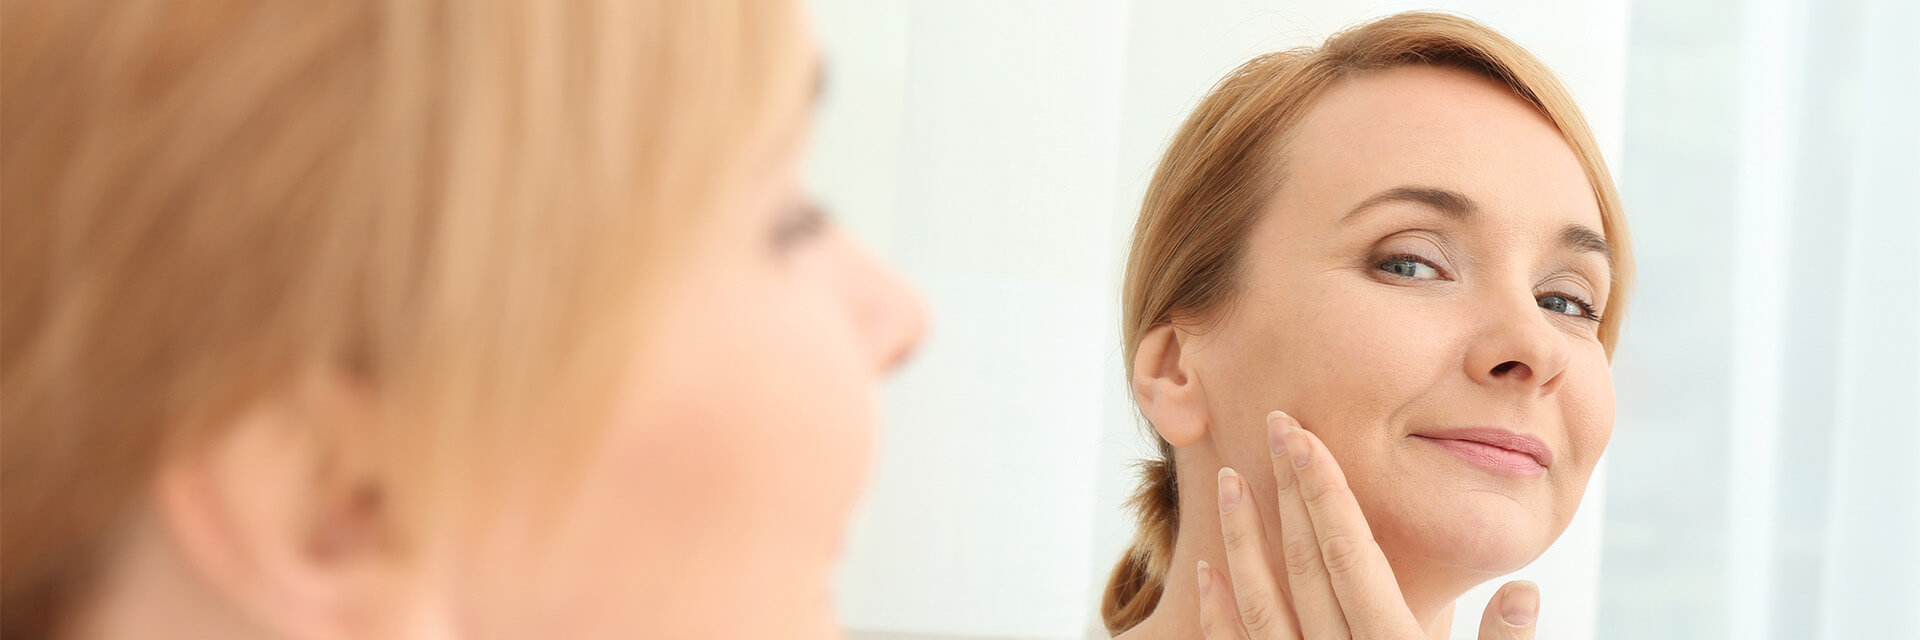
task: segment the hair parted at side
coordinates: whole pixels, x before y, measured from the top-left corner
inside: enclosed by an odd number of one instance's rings
[[[1136,224],[1122,292],[1122,331],[1128,379],[1143,336],[1152,328],[1173,322],[1203,319],[1231,299],[1246,235],[1285,178],[1277,162],[1292,130],[1321,95],[1340,80],[1389,67],[1429,64],[1464,69],[1500,82],[1537,107],[1558,128],[1582,164],[1601,213],[1603,232],[1617,254],[1610,295],[1599,336],[1609,355],[1617,342],[1632,271],[1631,253],[1619,195],[1591,131],[1572,98],[1547,66],[1512,40],[1470,18],[1420,11],[1395,14],[1329,36],[1322,46],[1265,54],[1244,63],[1215,85],[1175,133],[1149,185]],[[1141,485],[1128,504],[1138,518],[1137,536],[1114,569],[1102,599],[1102,618],[1109,633],[1124,633],[1151,614],[1164,588],[1179,523],[1179,498],[1173,448],[1158,438],[1159,456],[1141,463]]]
[[[797,14],[753,0],[597,0],[461,2],[442,0],[251,0],[171,3],[98,0],[9,0],[0,6],[0,256],[5,260],[0,300],[0,604],[0,637],[52,638],[87,600],[99,572],[162,465],[217,441],[249,402],[301,394],[317,376],[343,377],[372,396],[380,424],[346,438],[372,461],[395,546],[421,557],[419,539],[481,521],[496,483],[565,482],[569,460],[592,444],[630,349],[686,239],[721,201],[728,181],[785,130],[803,123],[814,80]]]

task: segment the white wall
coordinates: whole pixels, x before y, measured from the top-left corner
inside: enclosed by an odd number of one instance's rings
[[[1097,0],[975,2],[819,0],[814,11],[828,60],[829,88],[816,143],[812,182],[839,219],[893,261],[922,289],[933,312],[932,332],[919,357],[886,390],[883,440],[866,502],[855,521],[837,591],[844,622],[855,637],[1081,638],[1098,631],[1098,589],[1132,531],[1118,507],[1134,483],[1127,464],[1150,451],[1125,395],[1117,333],[1120,268],[1137,203],[1163,144],[1192,105],[1226,71],[1256,53],[1314,43],[1335,29],[1397,10],[1440,6],[1489,22],[1544,58],[1573,90],[1617,168],[1622,135],[1627,33],[1627,0],[1543,3],[1520,0],[1438,3]],[[1552,552],[1521,575],[1541,583],[1545,596],[1540,637],[1591,638],[1599,568],[1599,519],[1606,482],[1604,463],[1580,516]],[[1455,635],[1467,638],[1495,584],[1462,599]]]

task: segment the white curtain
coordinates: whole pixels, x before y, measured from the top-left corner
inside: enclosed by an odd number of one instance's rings
[[[1911,30],[1920,20],[1920,4],[1909,0],[1711,0],[1684,3],[1644,0],[1633,5],[1624,188],[1644,277],[1616,371],[1623,401],[1611,461],[1598,628],[1600,637],[1783,639],[1920,638],[1920,409],[1920,192],[1920,53]]]

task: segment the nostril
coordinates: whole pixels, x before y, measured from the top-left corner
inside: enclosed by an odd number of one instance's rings
[[[880,370],[882,374],[892,373],[903,366],[915,352],[918,339],[904,342],[899,346],[889,351],[882,360]]]
[[[1516,369],[1520,369],[1519,375],[1524,376],[1527,372],[1527,367],[1522,363],[1515,361],[1508,361],[1494,367],[1491,371],[1492,375],[1496,376],[1503,376]]]

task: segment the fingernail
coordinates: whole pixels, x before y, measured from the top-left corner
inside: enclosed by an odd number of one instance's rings
[[[1529,581],[1518,581],[1512,585],[1504,596],[1501,606],[1502,619],[1506,624],[1517,627],[1532,624],[1536,618],[1539,605],[1539,594],[1537,586]]]
[[[1307,466],[1311,451],[1305,432],[1300,427],[1288,427],[1283,435],[1286,441],[1286,447],[1289,452],[1293,466],[1297,469],[1302,469]]]
[[[1268,434],[1271,453],[1275,456],[1284,455],[1288,450],[1283,436],[1284,430],[1296,423],[1292,418],[1282,411],[1273,411],[1267,417]]]
[[[1210,565],[1203,560],[1198,562],[1197,570],[1198,592],[1200,596],[1204,598],[1209,594],[1211,587],[1211,576]]]
[[[1228,513],[1235,507],[1240,500],[1241,488],[1237,474],[1231,467],[1223,467],[1218,474],[1219,490],[1219,501],[1221,513]]]

